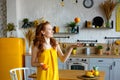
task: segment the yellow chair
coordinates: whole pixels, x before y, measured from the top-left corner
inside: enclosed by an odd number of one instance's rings
[[[29,76],[29,75],[36,72],[37,71],[33,68],[24,67],[20,68],[15,68],[10,70],[10,74],[11,80],[33,80],[27,76]]]

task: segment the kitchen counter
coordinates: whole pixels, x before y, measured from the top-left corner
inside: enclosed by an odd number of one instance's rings
[[[84,80],[81,76],[85,74],[85,71],[83,70],[59,70],[59,74],[60,80]],[[105,74],[103,71],[100,71],[100,76],[96,78],[98,79],[96,80],[104,80]],[[35,79],[36,78],[36,74],[33,74],[28,77],[33,78]],[[80,77],[82,78],[77,78]],[[88,80],[87,78],[86,80]],[[90,79],[89,78],[89,80],[90,80]],[[94,78],[94,80],[95,80],[95,79]]]
[[[69,56],[72,57],[75,58],[73,57],[80,58],[120,58],[120,55],[114,55],[110,54],[112,55],[108,55],[102,54],[104,55],[92,54],[88,55],[82,54],[75,54],[77,55],[73,55]]]
[[[120,55],[114,55],[110,54],[112,55],[108,55],[102,54],[104,55],[93,54],[93,53],[89,55],[83,54],[79,54],[73,55],[72,53],[70,57],[75,58],[120,58]],[[26,56],[32,56],[30,54],[26,54]]]

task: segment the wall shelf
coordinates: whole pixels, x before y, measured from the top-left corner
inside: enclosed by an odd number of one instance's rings
[[[106,27],[106,24],[105,24],[106,22],[104,22],[104,20],[102,19],[102,17],[95,17],[93,20],[93,21],[85,21],[85,27],[86,29],[113,29],[113,24],[114,24],[113,20],[111,20],[111,22],[109,24],[110,27]],[[97,18],[98,18],[98,19]],[[97,19],[97,20],[96,20]],[[99,21],[100,20],[100,21]]]
[[[88,28],[85,29],[112,29],[114,28],[109,28],[105,27],[95,28],[92,27]]]
[[[53,34],[78,34],[78,31],[77,33],[73,33],[63,32],[60,32],[56,33]]]

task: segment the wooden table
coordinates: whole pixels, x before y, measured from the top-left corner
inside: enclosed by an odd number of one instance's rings
[[[82,78],[77,78],[85,74],[85,71],[83,70],[59,70],[59,74],[60,80],[104,80],[105,76],[105,73],[102,71],[100,71],[100,76],[95,79],[91,79],[93,78],[89,79],[84,79],[81,77]],[[35,79],[36,78],[36,74],[32,74],[28,77],[33,78]]]

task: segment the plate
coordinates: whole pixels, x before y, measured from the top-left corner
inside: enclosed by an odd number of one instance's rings
[[[102,17],[98,16],[97,15],[94,19],[93,17],[93,25],[101,27],[103,25],[104,21]]]
[[[91,80],[95,80],[99,77],[89,77],[85,75],[81,75],[83,76],[78,76],[76,77],[80,79]]]

